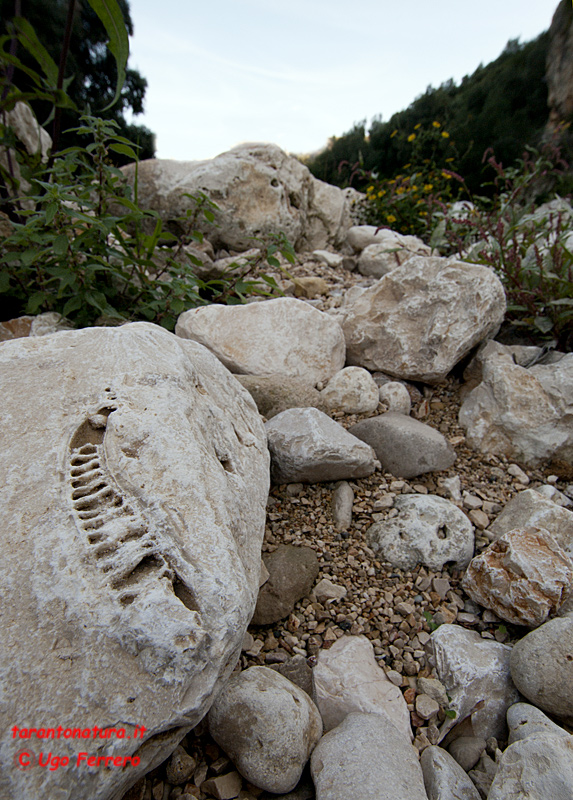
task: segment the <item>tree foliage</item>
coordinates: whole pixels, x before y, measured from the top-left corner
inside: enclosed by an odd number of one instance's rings
[[[91,112],[118,123],[120,134],[140,145],[140,159],[154,157],[155,146],[153,133],[145,126],[127,123],[125,113],[142,114],[147,81],[137,70],[128,68],[119,99],[111,108],[106,108],[114,98],[117,80],[117,68],[115,59],[106,46],[108,37],[101,21],[87,2],[78,2],[76,6],[66,67],[66,76],[74,76],[66,92],[81,112]],[[64,35],[69,0],[24,0],[21,6],[22,14],[33,27],[40,41],[58,64]],[[77,126],[77,113],[63,112],[61,144],[62,148],[79,144],[77,134],[66,131]],[[15,0],[0,0],[1,33],[8,33],[8,25],[16,9]],[[52,108],[49,103],[36,100],[30,103],[41,123],[47,119]],[[133,35],[133,25],[127,0],[118,0],[129,35]],[[13,81],[24,91],[29,84],[27,76],[17,69]],[[18,56],[26,66],[35,67],[31,55],[19,49]],[[125,163],[126,159],[115,153],[116,163]]]
[[[489,147],[504,164],[510,164],[520,157],[526,144],[538,145],[548,116],[545,65],[549,38],[546,32],[525,45],[512,39],[498,58],[486,66],[481,66],[470,76],[464,77],[459,86],[451,79],[437,88],[430,87],[406,109],[393,115],[387,123],[375,117],[366,133],[366,120],[357,124],[341,137],[333,137],[325,150],[306,162],[314,176],[343,187],[348,173],[339,169],[340,162],[359,163],[366,170],[375,170],[382,177],[390,177],[397,173],[409,159],[406,139],[395,135],[395,131],[406,133],[414,130],[416,125],[429,126],[436,120],[447,127],[458,151],[457,166],[471,191],[478,191],[483,181],[482,156]]]

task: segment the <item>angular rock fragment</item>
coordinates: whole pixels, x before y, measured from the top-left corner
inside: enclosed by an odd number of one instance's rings
[[[279,298],[245,305],[224,306],[214,304],[191,309],[180,315],[175,331],[178,336],[196,341],[206,346],[231,372],[258,375],[285,375],[314,383],[327,380],[344,367],[345,358],[344,336],[337,321],[330,316],[295,298]]]
[[[267,625],[285,618],[293,611],[296,602],[309,594],[313,585],[319,570],[318,560],[315,551],[308,547],[297,547],[290,545],[279,545],[275,552],[263,554],[263,560],[269,574],[269,578],[260,589],[254,614],[251,623],[255,625]]]
[[[265,424],[272,464],[271,471],[273,482],[277,484],[299,482],[312,483],[363,477],[373,473],[378,463],[373,449],[348,432],[339,424],[323,413],[313,408],[300,409],[289,409],[275,416]]]
[[[420,765],[422,769],[428,800],[480,800],[480,795],[469,777],[452,756],[442,748],[437,746],[426,747],[420,758]]]
[[[505,534],[471,561],[461,585],[474,601],[491,610],[499,617],[513,624],[536,627],[558,612],[573,590],[573,562],[546,530],[538,528],[516,529]]]

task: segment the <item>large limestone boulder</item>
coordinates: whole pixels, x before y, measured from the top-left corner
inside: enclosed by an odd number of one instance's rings
[[[344,366],[345,354],[344,336],[338,322],[330,316],[295,298],[278,298],[273,300],[233,306],[210,305],[188,310],[179,317],[175,331],[178,336],[199,342],[213,352],[231,372],[258,375],[284,374],[298,379],[316,382],[327,380]]]
[[[0,673],[5,691],[0,709],[2,728],[116,728],[125,732],[108,738],[63,738],[48,742],[54,756],[70,758],[70,769],[15,769],[14,758],[24,747],[36,758],[47,742],[5,736],[0,745],[0,797],[117,799],[138,777],[163,761],[207,711],[215,693],[234,668],[257,597],[268,484],[269,459],[263,427],[251,397],[203,346],[181,340],[154,324],[136,323],[113,329],[96,328],[4,342],[0,347],[0,385],[2,389],[0,469],[1,547],[2,551]],[[92,756],[137,757],[123,769],[75,767],[80,751]]]
[[[351,224],[351,200],[341,189],[315,179],[306,166],[274,144],[253,143],[240,145],[212,159],[203,161],[179,161],[163,159],[149,159],[138,164],[138,193],[140,206],[154,210],[168,223],[195,206],[185,193],[193,195],[202,192],[220,208],[215,213],[215,225],[210,225],[200,216],[196,223],[215,245],[241,251],[253,246],[250,237],[263,237],[269,234],[284,232],[296,249],[306,251],[342,243]],[[122,170],[132,185],[135,178],[135,164],[130,164]]]
[[[358,271],[365,276],[381,277],[399,266],[415,255],[422,255],[427,256],[431,255],[431,248],[424,244],[418,237],[403,235],[391,230],[383,229],[377,234],[376,239],[381,238],[379,242],[368,245],[362,252],[358,260]]]
[[[502,755],[488,795],[488,800],[513,800],[513,798],[527,798],[527,800],[570,800],[573,784],[573,738],[541,732],[518,741],[509,746]]]
[[[386,275],[341,308],[348,364],[361,366],[373,371],[382,371],[394,377],[437,384],[476,345],[497,332],[505,315],[505,297],[502,284],[492,271],[482,266],[434,257],[415,256]]]
[[[482,452],[504,455],[529,465],[536,465],[549,458],[571,461],[573,457],[573,354],[568,354],[553,364],[536,364],[528,368],[517,365],[506,348],[491,341],[480,354],[482,374],[482,382],[467,395],[460,410],[459,419],[471,447]]]

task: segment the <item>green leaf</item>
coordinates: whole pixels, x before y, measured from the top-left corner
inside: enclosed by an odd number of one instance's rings
[[[26,314],[35,314],[45,301],[48,296],[45,292],[39,291],[31,295],[28,299],[26,310]]]
[[[206,219],[211,223],[213,223],[215,219],[214,213],[206,209],[203,209],[203,213]]]
[[[58,208],[57,203],[51,203],[46,207],[45,217],[45,221],[47,225],[51,225],[57,212]]]
[[[280,262],[273,256],[268,256],[267,258],[267,262],[270,266],[274,266],[275,267],[280,268]]]
[[[68,237],[64,234],[59,234],[54,241],[53,248],[56,255],[61,257],[65,255],[67,251],[69,242]]]
[[[456,718],[457,714],[457,712],[453,709],[444,709],[444,713],[447,717],[452,718]]]
[[[113,151],[121,154],[133,159],[133,161],[137,161],[138,157],[133,148],[133,147],[123,144],[110,144],[109,149]]]
[[[82,304],[82,299],[78,294],[73,297],[69,299],[65,305],[62,312],[63,316],[68,316],[68,314],[81,308]]]
[[[10,275],[6,272],[0,272],[0,293],[8,291],[10,287]]]
[[[89,4],[98,16],[105,28],[109,39],[108,48],[116,60],[117,70],[117,80],[115,96],[110,104],[103,111],[107,110],[116,103],[120,96],[126,75],[126,67],[129,55],[129,40],[128,33],[122,13],[117,0],[88,0]]]
[[[170,307],[171,305],[171,311],[176,315],[181,314],[185,309],[185,304],[181,298],[174,298],[171,302]]]
[[[17,33],[18,40],[22,45],[35,59],[41,67],[49,82],[54,87],[56,87],[58,78],[58,67],[39,40],[31,24],[25,18],[18,17],[13,20]]]
[[[543,333],[547,333],[551,331],[553,327],[553,323],[551,319],[547,317],[543,316],[539,316],[534,318],[534,326]]]

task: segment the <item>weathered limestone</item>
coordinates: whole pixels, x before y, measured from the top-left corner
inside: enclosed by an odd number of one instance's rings
[[[350,414],[368,413],[376,410],[379,402],[379,389],[369,372],[359,367],[346,367],[335,374],[329,381],[327,385],[321,392],[321,397],[329,409],[335,409]]]
[[[524,530],[518,529],[508,532],[472,560],[461,584],[472,600],[489,609],[501,618],[513,624],[536,627],[558,612],[573,590],[573,562],[546,529],[528,528]]]
[[[528,634],[517,642],[512,650],[510,663],[512,679],[519,691],[536,706],[548,713],[552,714],[570,724],[573,720],[573,616],[569,615],[560,618],[550,620]]]
[[[496,539],[514,529],[533,527],[546,529],[569,556],[573,558],[573,513],[542,496],[539,492],[532,489],[528,489],[518,493],[506,504],[503,510],[491,524],[488,530]]]
[[[524,739],[532,735],[543,732],[566,737],[570,737],[570,734],[551,720],[539,709],[534,706],[523,702],[512,705],[507,712],[507,722],[509,730],[509,738],[508,742],[510,745],[517,741]]]
[[[568,461],[573,460],[573,427],[571,423],[573,412],[573,354],[568,354],[554,364],[536,364],[526,369],[515,363],[508,349],[491,341],[480,354],[482,365],[482,382],[467,395],[460,410],[459,420],[466,433],[467,442],[476,450],[514,458],[526,464],[535,465],[550,457]]]
[[[506,739],[506,709],[519,700],[519,694],[511,680],[509,664],[511,648],[500,643],[482,638],[477,632],[468,630],[456,625],[444,624],[437,628],[431,636],[438,677],[445,687],[450,698],[450,708],[456,712],[455,718],[447,718],[440,729],[442,738],[453,727],[470,716],[473,735],[486,740],[493,736],[501,740]]]
[[[458,568],[465,567],[472,557],[474,550],[473,526],[464,513],[451,502],[441,497],[432,495],[401,495],[394,501],[394,508],[398,509],[398,515],[372,525],[368,530],[366,535],[369,546],[387,560],[402,569],[410,569],[421,563],[433,570],[440,570],[446,562],[453,562]]]
[[[456,458],[454,449],[441,433],[432,427],[404,414],[391,411],[382,415],[363,420],[349,428],[350,433],[372,446],[384,470],[398,477],[411,478],[429,472],[444,470],[453,465]]]
[[[274,483],[315,482],[349,479],[355,477],[364,477],[373,473],[378,463],[372,448],[349,433],[339,424],[323,413],[313,408],[301,409],[289,409],[275,416],[265,424],[271,456],[271,475]]]
[[[318,710],[308,695],[291,681],[267,667],[255,666],[234,675],[217,698],[209,713],[209,730],[215,740],[229,756],[241,774],[257,787],[275,793],[289,792],[297,785],[306,762],[322,734],[322,724]]]
[[[241,251],[253,246],[251,237],[262,237],[283,232],[298,250],[311,250],[342,242],[350,225],[350,203],[343,190],[315,179],[307,168],[275,144],[240,144],[210,161],[179,161],[163,159],[149,159],[138,164],[139,203],[141,207],[156,210],[167,224],[193,207],[192,200],[182,195],[203,192],[220,208],[215,213],[215,225],[210,225],[199,216],[197,225],[215,245]],[[130,164],[122,170],[131,184],[134,180],[136,165]]]
[[[454,262],[442,258],[416,256],[383,277],[376,284],[342,307],[344,332],[347,350],[347,363],[385,372],[395,377],[433,383],[443,380],[452,368],[478,343],[496,333],[505,315],[505,295],[500,281],[489,268],[468,263]]]
[[[480,795],[469,777],[452,756],[443,748],[436,746],[430,746],[423,751],[420,760],[428,800],[480,800]]]
[[[326,405],[319,391],[315,389],[312,382],[289,376],[276,374],[278,375],[236,375],[237,379],[253,398],[261,415],[269,419],[289,408],[314,407],[322,411],[326,411]]]
[[[358,269],[361,274],[379,278],[396,268],[400,266],[414,255],[431,256],[431,248],[424,244],[417,236],[406,236],[390,230],[384,229],[378,232],[376,239],[380,238],[381,242],[368,245],[362,252],[358,260]]]
[[[325,731],[330,731],[342,722],[349,713],[360,712],[382,714],[405,736],[411,739],[412,735],[409,712],[403,696],[399,688],[390,682],[375,660],[373,646],[365,636],[343,636],[335,642],[330,649],[320,651],[318,662],[313,671],[313,677],[315,700],[321,714]]]
[[[394,725],[381,714],[350,713],[338,727],[323,736],[311,756],[311,772],[316,788],[316,800],[397,800],[427,800],[422,773],[415,751],[411,746],[408,738],[397,731]]]
[[[538,733],[530,736],[511,745],[504,751],[488,794],[488,800],[510,800],[524,798],[528,800],[570,800],[573,783],[573,736],[565,738],[548,733]]]
[[[207,350],[146,322],[111,329],[97,328],[5,342],[0,347],[0,385],[2,389],[0,496],[3,563],[0,658],[2,685],[9,686],[0,711],[3,730],[13,726],[93,728],[125,727],[126,737],[101,740],[59,739],[56,754],[76,763],[77,752],[141,758],[140,766],[117,769],[15,770],[12,759],[23,743],[6,736],[0,745],[0,796],[104,800],[119,796],[140,776],[162,762],[209,708],[213,694],[235,666],[256,599],[268,487],[268,457],[263,426],[251,398]],[[133,736],[137,725],[145,727],[143,738]],[[39,753],[42,742],[34,741],[32,751]]]
[[[188,310],[179,317],[175,331],[178,336],[199,342],[213,352],[231,372],[257,375],[272,374],[284,374],[314,383],[327,380],[344,366],[345,354],[344,338],[339,324],[330,316],[295,298],[278,298],[273,300],[233,306],[210,305]]]
[[[394,412],[409,416],[411,409],[411,399],[408,391],[405,385],[399,382],[393,381],[389,381],[379,387],[379,397],[380,401],[386,404],[388,412]]]

